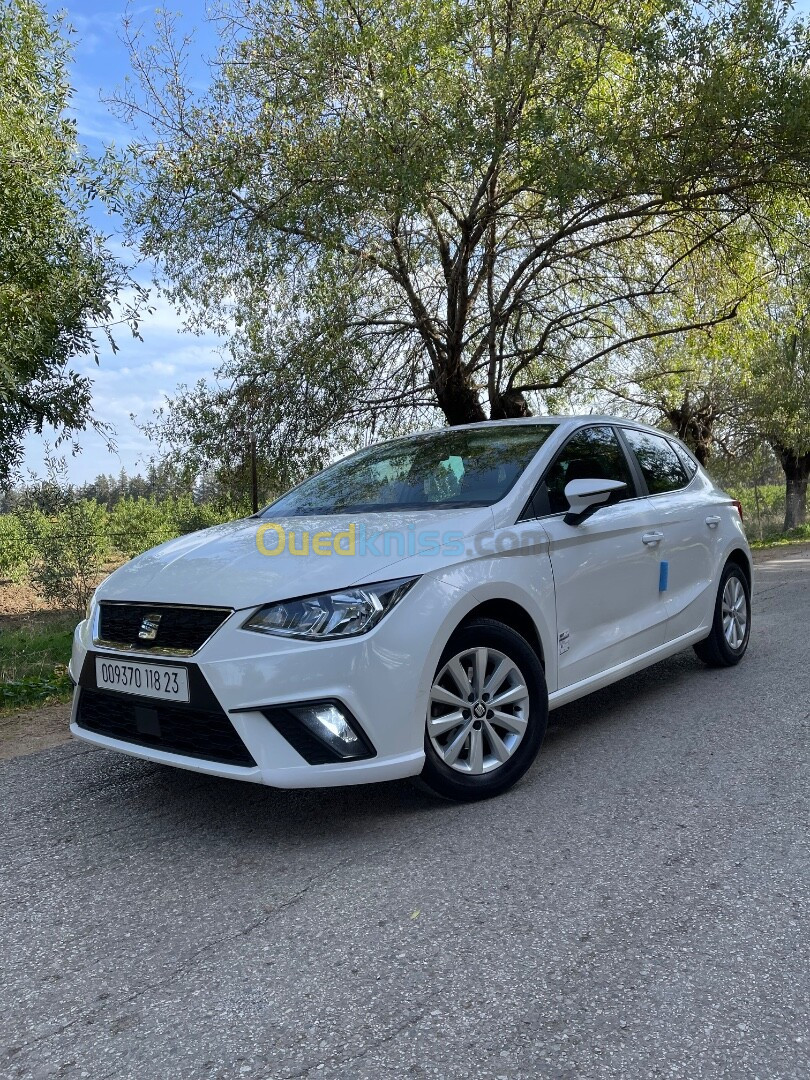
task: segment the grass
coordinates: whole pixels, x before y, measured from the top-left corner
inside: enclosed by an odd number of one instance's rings
[[[759,540],[748,538],[752,549],[757,549],[781,546],[810,541],[810,524],[806,524],[785,532],[767,533]]]
[[[72,688],[67,669],[76,617],[70,614],[43,612],[23,625],[0,629],[0,712],[21,708],[69,700]]]

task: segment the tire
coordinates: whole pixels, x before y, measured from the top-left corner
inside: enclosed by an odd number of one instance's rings
[[[706,639],[694,645],[694,651],[705,664],[712,667],[728,667],[738,664],[747,650],[750,635],[751,615],[750,588],[745,574],[736,563],[728,562],[723,571],[718,589],[711,632]],[[744,625],[740,623],[739,614],[743,615]]]
[[[451,638],[440,659],[431,689],[425,728],[425,764],[420,778],[437,794],[456,801],[473,801],[499,795],[518,781],[532,764],[539,750],[547,726],[548,698],[542,665],[529,643],[515,630],[493,619],[478,618],[461,627]],[[489,708],[489,701],[500,704],[501,708]]]

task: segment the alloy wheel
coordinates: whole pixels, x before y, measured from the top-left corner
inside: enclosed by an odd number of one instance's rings
[[[482,774],[494,771],[511,758],[519,745],[527,728],[530,711],[530,696],[526,681],[518,666],[509,656],[493,648],[479,647],[459,652],[440,669],[431,690],[427,726],[428,735],[438,755],[448,767],[465,774]]]
[[[723,591],[722,602],[722,616],[724,636],[729,647],[735,651],[740,648],[745,639],[748,619],[748,611],[744,588],[738,577],[731,575],[727,580]]]

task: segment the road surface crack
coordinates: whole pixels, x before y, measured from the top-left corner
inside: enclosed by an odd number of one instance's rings
[[[373,1052],[386,1045],[423,1019],[426,1013],[422,1012],[405,1020],[388,1034],[378,1039],[359,1053],[343,1058],[334,1058],[327,1061],[321,1061],[305,1066],[301,1070],[281,1076],[278,1080],[302,1080],[321,1065],[330,1069],[343,1068],[352,1065],[365,1059]]]
[[[153,981],[124,997],[108,1000],[72,1019],[55,1030],[48,1032],[29,1041],[9,1048],[6,1056],[9,1061],[24,1052],[60,1036],[78,1024],[90,1025],[102,1014],[113,1008],[120,1008],[131,1004],[150,992],[160,990],[179,976],[189,971],[199,962],[200,958],[224,945],[243,939],[269,923],[277,914],[297,904],[316,886],[352,860],[347,858],[339,861],[322,873],[311,876],[303,887],[275,904],[266,906],[263,914],[233,933],[223,935],[203,945],[179,963],[162,977]]]

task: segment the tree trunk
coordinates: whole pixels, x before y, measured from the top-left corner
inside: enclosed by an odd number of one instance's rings
[[[773,447],[779,458],[785,473],[786,481],[786,508],[784,524],[784,531],[788,531],[806,523],[807,517],[807,499],[808,479],[810,475],[810,453],[799,455],[773,442]]]
[[[665,414],[675,429],[676,435],[691,449],[701,466],[705,467],[711,455],[714,417],[704,412],[699,414],[685,407],[669,409]]]
[[[438,404],[450,426],[483,421],[487,419],[477,391],[470,383],[460,364],[452,364],[430,378]]]
[[[490,418],[494,420],[527,417],[533,415],[523,394],[519,391],[510,390],[503,394],[498,394],[491,400]]]

